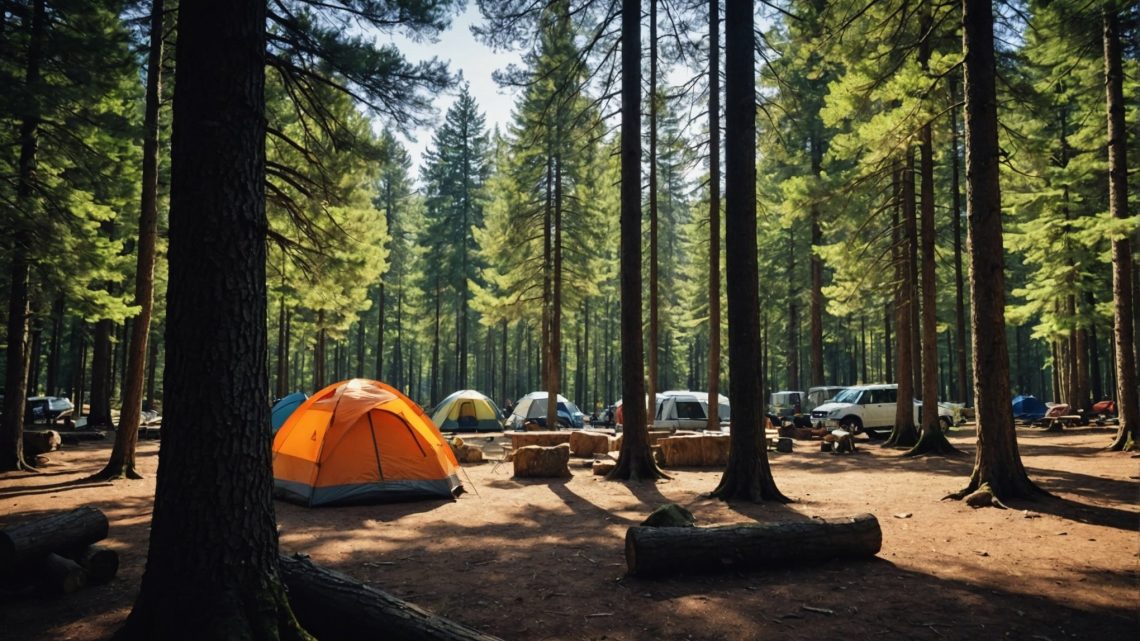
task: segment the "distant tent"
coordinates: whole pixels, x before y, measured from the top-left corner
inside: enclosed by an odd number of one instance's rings
[[[298,407],[278,432],[273,443],[273,467],[275,491],[280,497],[310,506],[373,502],[389,502],[430,498],[452,498],[462,491],[456,458],[438,430],[418,405],[393,388],[381,382],[362,379],[353,379],[326,387]]]
[[[442,431],[502,431],[501,411],[490,398],[479,392],[472,390],[462,390],[453,393],[441,401],[432,414],[432,421]]]
[[[273,433],[276,434],[292,413],[309,397],[302,392],[295,392],[280,399],[272,406],[271,415],[271,424]]]
[[[1047,408],[1041,401],[1030,395],[1020,395],[1013,398],[1012,403],[1013,414],[1015,419],[1034,421],[1043,418],[1047,412]]]

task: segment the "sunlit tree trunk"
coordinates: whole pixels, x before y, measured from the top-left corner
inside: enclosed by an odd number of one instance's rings
[[[726,246],[730,397],[733,401],[729,458],[726,470],[712,496],[725,500],[740,499],[752,501],[768,500],[787,502],[775,484],[767,456],[762,395],[764,384],[758,357],[761,353],[760,344],[756,203],[756,95],[754,67],[754,6],[751,0],[727,2],[725,17],[725,106],[726,142],[725,148]]]
[[[1009,363],[1005,327],[1005,295],[1001,197],[1000,193],[996,77],[993,35],[993,8],[990,0],[963,0],[963,49],[965,57],[965,148],[967,187],[968,244],[970,260],[971,322],[974,388],[978,437],[975,464],[968,485],[952,497],[963,498],[976,492],[982,499],[987,491],[995,500],[1032,496],[1040,491],[1027,476],[1019,455],[1013,419],[1009,383]]]

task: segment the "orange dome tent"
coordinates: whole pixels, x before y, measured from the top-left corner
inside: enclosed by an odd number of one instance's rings
[[[389,502],[427,498],[453,498],[463,490],[458,478],[458,461],[438,430],[418,405],[393,388],[381,382],[362,379],[352,379],[326,387],[299,406],[276,434],[272,448],[275,491],[279,497],[311,506],[369,502]]]

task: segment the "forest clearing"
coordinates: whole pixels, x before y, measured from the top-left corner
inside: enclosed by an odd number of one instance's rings
[[[1029,428],[1019,432],[1023,461],[1053,498],[1017,503],[1008,510],[973,510],[959,502],[937,500],[960,485],[969,472],[969,459],[899,459],[896,452],[859,440],[857,454],[844,456],[820,453],[814,443],[799,443],[792,454],[772,454],[774,472],[795,504],[726,504],[707,496],[720,474],[713,468],[670,469],[671,481],[625,485],[605,480],[574,464],[570,480],[513,479],[509,467],[491,461],[463,468],[472,488],[456,500],[312,509],[277,502],[282,551],[308,553],[314,560],[438,613],[504,639],[645,641],[872,638],[943,639],[1130,639],[1135,633],[1140,602],[1136,555],[1136,460],[1102,451],[1113,431],[1102,428],[1079,428],[1057,434]],[[109,544],[121,553],[121,572],[113,582],[55,599],[0,606],[4,637],[26,641],[97,641],[119,627],[133,600],[145,561],[157,442],[143,441],[138,455],[146,483],[67,487],[63,484],[95,471],[106,456],[107,443],[91,442],[59,452],[45,477],[8,473],[0,477],[0,523],[90,504],[105,510],[111,521]],[[626,528],[641,521],[656,505],[671,501],[690,509],[702,525],[791,519],[872,512],[883,525],[883,550],[873,559],[748,573],[730,572],[652,580],[626,577],[622,543]],[[973,445],[972,428],[955,429],[951,441],[966,451]]]
[[[132,641],[466,641],[913,638],[1125,639],[1138,630],[1139,305],[1140,2],[1107,0],[0,0],[0,354],[0,637]]]

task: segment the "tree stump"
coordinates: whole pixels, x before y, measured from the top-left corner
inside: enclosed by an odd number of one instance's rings
[[[510,434],[512,447],[516,450],[521,447],[534,445],[541,446],[555,446],[561,444],[570,442],[571,436],[574,432],[564,431],[546,431],[524,432],[516,432]]]
[[[681,528],[633,527],[628,529],[625,544],[626,563],[630,575],[652,577],[683,573],[706,573],[730,570],[749,570],[816,563],[834,558],[864,558],[873,556],[881,549],[882,535],[878,521],[872,514],[863,514],[852,517],[818,518],[808,521],[743,524],[709,527]]]
[[[289,600],[300,624],[316,638],[341,641],[373,641],[380,638],[389,641],[420,641],[426,639],[445,641],[501,641],[501,639],[432,613],[380,590],[362,584],[343,574],[314,565],[309,560],[281,556],[279,565],[282,580],[287,588]]]
[[[609,437],[607,434],[588,431],[584,430],[574,431],[570,433],[569,444],[571,451],[574,456],[591,456],[595,454],[601,454],[609,451]]]
[[[731,437],[726,434],[694,434],[662,438],[658,442],[664,464],[668,466],[723,466],[727,464]]]
[[[52,552],[79,548],[106,538],[109,526],[106,516],[96,508],[84,507],[67,512],[58,513],[10,527],[0,532],[0,573],[33,563]]]
[[[528,478],[568,478],[572,476],[568,466],[570,455],[570,445],[564,443],[559,445],[550,447],[531,445],[515,449],[513,460],[514,470],[514,476]]]
[[[617,463],[615,460],[608,458],[604,459],[594,460],[591,467],[593,476],[605,476],[616,467]]]

